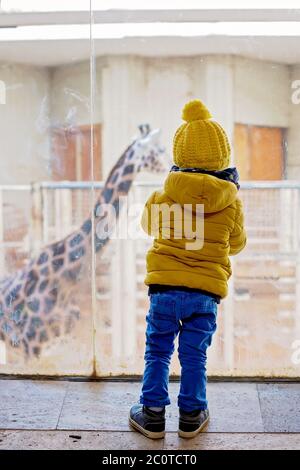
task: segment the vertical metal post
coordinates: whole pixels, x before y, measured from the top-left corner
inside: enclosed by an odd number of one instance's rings
[[[62,228],[61,199],[61,189],[57,189],[54,193],[54,203],[55,207],[54,216],[54,224],[55,229],[54,231],[56,240],[57,239],[59,239],[63,237]]]
[[[5,268],[5,255],[4,236],[4,230],[3,209],[3,192],[1,188],[0,191],[0,276],[2,277],[4,276]]]
[[[75,145],[76,153],[75,157],[76,171],[76,179],[77,181],[81,181],[83,177],[82,174],[82,162],[83,164],[82,158],[83,160],[82,151],[82,134],[78,133],[76,135],[76,147]],[[78,190],[75,194],[76,194],[77,213],[80,218],[84,217],[83,216],[83,199],[84,195],[83,192]]]
[[[4,230],[3,209],[3,192],[1,188],[0,191],[0,273],[1,279],[4,275],[5,269],[5,256],[4,235]],[[5,365],[7,361],[6,352],[6,346],[5,342],[0,340],[0,365]]]
[[[121,241],[121,263],[120,268],[122,272],[122,307],[123,311],[121,316],[123,324],[122,333],[123,331],[123,349],[122,353],[123,359],[126,363],[124,367],[128,367],[131,360],[135,358],[136,344],[137,322],[136,275],[136,253],[134,240],[126,239]]]
[[[43,238],[43,200],[41,187],[40,183],[33,183],[31,186],[31,226],[30,249],[30,253],[34,256],[40,250]]]
[[[229,370],[227,371],[232,371],[234,364],[234,351],[235,347],[234,328],[234,271],[235,273],[234,266],[232,266],[233,271],[233,275],[229,282],[228,286],[228,290],[229,289],[227,298],[223,302],[224,331],[224,353],[225,367]],[[231,260],[232,265],[235,263]]]
[[[113,362],[119,366],[120,362],[122,359],[123,324],[122,319],[124,304],[122,297],[122,291],[121,287],[122,283],[121,270],[122,270],[121,259],[121,241],[117,239],[113,241],[115,248],[112,259],[111,280],[110,284],[112,325],[111,330],[112,358]]]
[[[61,205],[60,203],[61,210],[62,236],[66,236],[72,229],[72,193],[71,195],[72,190],[70,189],[63,189],[60,191],[60,195]]]
[[[294,246],[293,246],[296,259],[296,277],[295,282],[296,280],[295,297],[295,316],[296,314],[295,323],[295,330],[296,339],[300,339],[300,235],[299,231],[300,215],[300,192],[299,188],[294,190],[295,194],[294,207],[295,208],[293,220],[294,236],[293,235]]]
[[[43,217],[42,238],[43,244],[47,244],[49,241],[49,223],[48,204],[48,194],[47,189],[43,188],[42,189],[43,211]]]

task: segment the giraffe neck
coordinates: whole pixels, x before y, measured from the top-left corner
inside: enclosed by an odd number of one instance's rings
[[[116,215],[119,216],[119,195],[125,196],[128,192],[135,176],[139,170],[134,143],[125,150],[111,171],[95,204],[93,217],[96,223],[92,224],[92,215],[87,219],[78,230],[73,232],[63,239],[44,248],[37,258],[31,260],[25,268],[11,276],[0,284],[0,321],[3,316],[1,308],[5,307],[10,314],[15,308],[19,309],[20,304],[27,302],[34,315],[41,308],[47,313],[56,305],[61,283],[65,281],[71,285],[84,276],[84,269],[89,263],[92,243],[91,242],[93,235],[95,239],[95,247],[98,252],[105,246],[109,239],[99,240],[96,234],[92,230],[102,218],[97,216],[99,206],[109,203],[113,204],[116,210]]]
[[[77,281],[88,279],[85,268],[89,265],[93,236],[96,242],[95,247],[98,252],[105,246],[109,239],[99,239],[93,229],[100,223],[106,223],[105,219],[98,215],[98,209],[101,205],[109,203],[114,205],[117,217],[120,211],[120,196],[126,196],[137,173],[143,166],[148,167],[147,160],[149,156],[142,156],[143,147],[134,142],[126,150],[112,169],[98,198],[94,207],[94,213],[84,222],[80,228],[61,240],[45,247],[37,257],[29,262],[24,268],[10,276],[0,283],[0,339],[15,345],[22,344],[27,356],[33,355],[38,356],[41,348],[41,343],[48,342],[51,336],[60,336],[63,327],[65,332],[69,332],[75,320],[79,318],[80,310],[77,297],[80,292]],[[92,217],[96,223],[92,225]]]
[[[140,171],[141,164],[135,159],[136,153],[135,142],[133,142],[125,151],[121,156],[110,172],[100,193],[94,205],[93,215],[88,218],[79,229],[67,237],[69,245],[78,246],[77,250],[71,260],[77,255],[78,259],[83,257],[89,250],[91,245],[92,235],[94,238],[96,252],[99,252],[108,242],[110,238],[99,238],[97,228],[99,228],[99,224],[107,224],[107,217],[102,213],[101,208],[106,204],[111,204],[114,209],[117,219],[120,212],[121,195],[123,197],[127,195],[131,187],[136,174]],[[94,217],[94,222],[92,225],[92,217]],[[81,263],[84,262],[82,258]]]

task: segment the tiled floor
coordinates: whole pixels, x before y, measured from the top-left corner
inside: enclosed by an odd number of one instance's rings
[[[176,396],[179,384],[170,383],[170,392],[172,404],[167,410],[167,434],[165,439],[157,442],[150,441],[129,428],[127,418],[130,405],[138,400],[140,384],[131,382],[100,382],[17,380],[2,379],[0,383],[0,449],[62,449],[238,449],[300,449],[300,384],[276,383],[261,383],[213,382],[208,384],[208,393],[211,416],[211,421],[205,432],[191,440],[180,439],[177,435],[177,419]]]

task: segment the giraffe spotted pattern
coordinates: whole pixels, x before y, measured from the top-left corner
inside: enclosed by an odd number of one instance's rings
[[[80,311],[77,300],[77,295],[80,290],[81,281],[86,278],[89,261],[92,253],[92,236],[96,251],[99,252],[108,244],[109,238],[100,239],[96,233],[92,233],[92,221],[90,216],[80,228],[63,239],[44,248],[36,258],[29,261],[25,267],[0,282],[0,340],[5,341],[8,349],[12,347],[21,348],[24,353],[25,357],[39,356],[42,351],[42,347],[54,338],[69,334],[80,317]],[[161,172],[167,170],[161,159],[164,152],[159,146],[157,140],[157,131],[150,131],[149,126],[140,126],[141,136],[134,141],[125,151],[112,169],[99,196],[93,211],[94,225],[101,224],[103,228],[107,222],[107,216],[99,215],[100,205],[109,203],[113,204],[118,215],[120,210],[119,197],[127,194],[137,173],[144,168],[154,172]]]

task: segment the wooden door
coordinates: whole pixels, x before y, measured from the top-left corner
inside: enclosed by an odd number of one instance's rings
[[[51,151],[52,173],[54,180],[84,181],[97,180],[101,180],[102,176],[101,165],[101,128],[99,124],[93,126],[93,174],[92,176],[91,153],[91,131],[89,125],[77,127],[75,130],[71,130],[62,128],[56,128],[52,129],[51,144]]]
[[[284,175],[284,153],[283,149],[284,129],[271,127],[250,126],[242,124],[235,124],[234,140],[235,162],[240,174],[241,180],[281,180]]]

